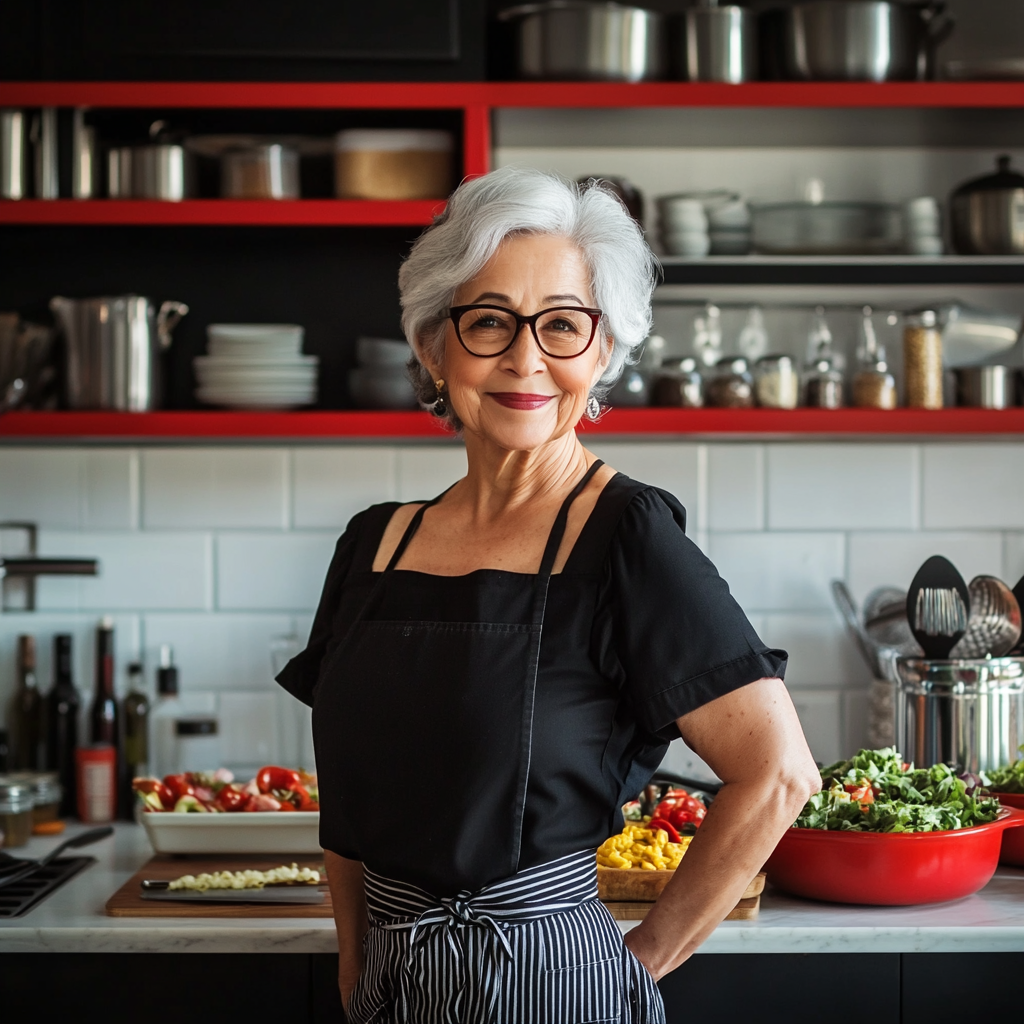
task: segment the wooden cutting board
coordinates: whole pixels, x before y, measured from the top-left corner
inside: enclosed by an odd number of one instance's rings
[[[110,917],[186,918],[263,918],[324,919],[334,916],[329,891],[322,905],[225,904],[201,902],[158,902],[142,899],[142,879],[174,879],[186,874],[246,869],[265,870],[293,863],[323,871],[322,859],[311,856],[276,856],[187,858],[163,856],[153,857],[107,901],[105,911]],[[640,920],[646,915],[656,896],[645,899],[603,899],[614,919],[621,920]],[[726,920],[748,920],[756,916],[766,876],[762,872],[751,882],[738,905]],[[599,875],[605,870],[620,874],[671,876],[671,872],[635,872],[598,868]],[[629,892],[620,886],[618,892]]]
[[[156,901],[142,900],[142,879],[175,879],[186,874],[246,869],[265,870],[294,863],[323,871],[322,857],[295,855],[243,856],[196,858],[157,856],[151,859],[106,902],[106,915],[114,917],[188,918],[331,918],[333,914],[329,891],[322,905],[291,905]]]
[[[599,896],[615,920],[642,920],[673,875],[672,871],[644,871],[598,867]],[[760,897],[766,883],[766,873],[760,872],[748,885],[736,907],[726,916],[725,920],[753,920],[758,916]]]

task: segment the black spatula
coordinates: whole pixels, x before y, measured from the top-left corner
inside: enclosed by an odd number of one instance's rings
[[[937,555],[926,560],[912,581],[907,598],[907,617],[915,637],[928,659],[937,660],[946,659],[967,628],[970,608],[969,590],[963,578],[949,560]]]

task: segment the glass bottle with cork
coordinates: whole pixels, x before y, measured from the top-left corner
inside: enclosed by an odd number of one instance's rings
[[[124,770],[122,779],[121,812],[123,817],[132,821],[134,817],[134,800],[131,788],[132,778],[148,774],[149,750],[148,735],[149,701],[146,695],[142,662],[134,661],[128,665],[128,691],[122,703]]]
[[[115,778],[120,779],[123,762],[121,755],[121,738],[119,730],[119,710],[115,694],[114,628],[112,617],[103,617],[96,633],[96,660],[94,696],[89,713],[90,739],[93,746],[108,745],[114,748]]]
[[[78,721],[80,706],[80,699],[73,680],[72,655],[72,637],[68,634],[59,634],[54,637],[54,683],[47,697],[48,741],[48,767],[58,773],[62,794],[60,810],[61,816],[68,816],[76,813],[77,799],[75,751],[78,745]]]
[[[46,767],[46,737],[44,701],[37,684],[35,638],[31,635],[23,634],[18,637],[17,666],[18,686],[10,706],[11,769],[41,771]]]

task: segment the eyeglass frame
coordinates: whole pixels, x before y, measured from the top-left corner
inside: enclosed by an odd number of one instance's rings
[[[600,308],[577,307],[568,305],[545,308],[530,316],[523,316],[506,307],[488,304],[470,304],[450,307],[448,318],[452,323],[458,340],[467,353],[477,358],[493,358],[503,355],[513,347],[523,326],[528,325],[536,343],[541,352],[550,358],[561,359],[570,359],[579,357],[591,347],[604,314]],[[571,310],[587,314],[592,322],[592,334],[585,346],[578,352],[571,355],[558,355],[547,351],[542,344],[537,333],[536,325],[540,316],[560,310]],[[511,315],[516,321],[516,328],[508,345],[498,352],[487,354],[474,353],[462,338],[459,328],[459,321],[466,313],[477,309],[487,309],[500,311]]]

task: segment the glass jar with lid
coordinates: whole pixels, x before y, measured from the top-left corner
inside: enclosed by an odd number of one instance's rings
[[[7,847],[16,847],[26,845],[32,833],[32,814],[34,803],[33,786],[7,776],[0,776],[0,832],[3,836],[0,846]]]
[[[747,360],[741,357],[725,357],[716,363],[712,374],[705,387],[705,400],[708,406],[720,408],[749,408],[754,406],[754,384]]]
[[[799,402],[800,378],[795,360],[788,355],[780,354],[770,354],[758,359],[754,368],[755,393],[758,406],[769,408],[791,409],[796,408]]]
[[[692,357],[681,358],[670,358],[663,360],[653,385],[653,404],[657,406],[691,408],[700,408],[704,405],[702,377],[696,359]]]
[[[55,821],[59,818],[62,791],[59,780],[59,773],[48,771],[26,771],[12,773],[7,777],[11,780],[32,787],[34,805],[32,813],[33,825]]]

